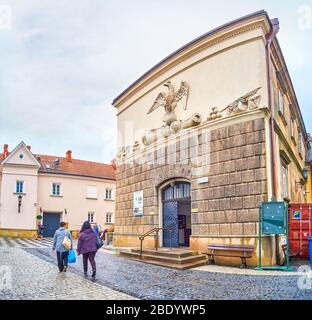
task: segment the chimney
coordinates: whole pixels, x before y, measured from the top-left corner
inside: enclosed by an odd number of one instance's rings
[[[31,150],[31,146],[29,145],[27,145],[27,148],[30,152]]]
[[[69,149],[66,153],[66,158],[67,162],[72,162],[72,151],[70,150]]]
[[[8,148],[9,148],[8,144],[4,144],[3,152],[4,156],[5,159],[9,154]]]

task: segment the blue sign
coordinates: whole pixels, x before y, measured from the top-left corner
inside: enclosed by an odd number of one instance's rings
[[[301,210],[293,210],[292,213],[292,219],[295,220],[300,220],[301,218],[302,213]]]
[[[285,234],[286,232],[286,224],[285,203],[283,202],[268,202],[262,204],[262,233],[268,235],[276,234],[275,235],[281,234]]]

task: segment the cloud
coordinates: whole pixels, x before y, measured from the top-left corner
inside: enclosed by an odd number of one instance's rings
[[[309,106],[309,90],[304,89],[309,82],[311,63],[309,55],[312,49],[311,30],[298,30],[298,8],[302,1],[273,1],[240,1],[232,2],[221,0],[217,2],[203,0],[191,1],[177,0],[168,1],[118,0],[68,1],[38,0],[17,1],[7,0],[6,3],[12,7],[12,31],[0,32],[0,40],[2,45],[0,71],[0,143],[9,143],[13,148],[21,139],[32,145],[34,152],[62,155],[68,147],[73,149],[73,154],[78,158],[109,162],[115,151],[117,133],[115,111],[110,104],[119,93],[155,64],[184,44],[213,28],[236,18],[265,7],[272,17],[279,16],[281,23],[281,29],[279,37],[298,95],[304,115],[308,118]],[[312,123],[308,123],[308,128],[312,128]]]

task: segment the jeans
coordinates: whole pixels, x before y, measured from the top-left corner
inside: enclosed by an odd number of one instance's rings
[[[68,264],[68,259],[69,251],[62,252],[58,252],[57,250],[57,258],[59,270],[61,273],[66,265],[67,268]]]
[[[92,252],[91,252],[84,254],[83,255],[83,262],[84,272],[87,272],[88,270],[88,260],[89,260],[92,267],[92,270],[95,271],[96,271],[96,266],[95,259],[96,251]]]

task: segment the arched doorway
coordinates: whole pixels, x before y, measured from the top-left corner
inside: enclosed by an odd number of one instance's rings
[[[171,183],[162,189],[162,208],[163,236],[163,247],[189,247],[190,243],[191,229],[191,184],[188,182],[177,181]]]

